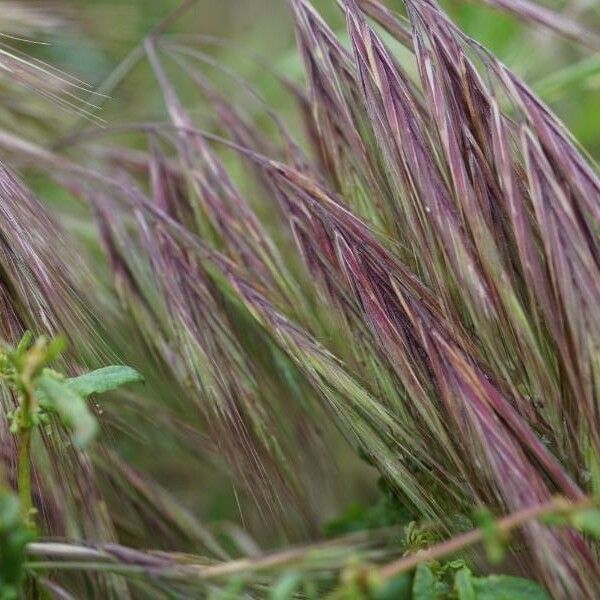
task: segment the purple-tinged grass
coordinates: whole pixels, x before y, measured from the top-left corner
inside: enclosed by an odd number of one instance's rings
[[[324,447],[317,430],[337,427],[353,445],[360,447],[417,519],[435,520],[444,535],[456,533],[456,515],[484,503],[498,513],[518,513],[546,505],[557,492],[576,504],[599,489],[598,346],[600,181],[562,125],[521,80],[455,26],[434,0],[405,0],[406,20],[375,0],[343,0],[350,50],[340,41],[307,0],[291,0],[296,37],[307,75],[307,93],[297,84],[288,84],[299,103],[313,155],[306,156],[274,112],[267,110],[280,139],[271,140],[255,129],[242,108],[218,91],[205,76],[205,55],[180,43],[163,43],[156,32],[144,44],[166,106],[167,122],[122,127],[145,135],[147,150],[138,153],[96,149],[90,143],[90,155],[98,161],[94,170],[35,148],[33,154],[60,170],[60,180],[92,206],[119,295],[156,359],[185,393],[181,403],[201,414],[215,448],[233,467],[266,524],[302,529],[314,516],[314,486],[323,485],[323,470],[315,466]],[[571,529],[528,520],[510,558],[522,570],[542,580],[556,598],[593,597],[600,584],[597,544]],[[162,53],[183,70],[231,143],[200,129],[183,103]],[[179,529],[189,519],[133,473],[121,468],[145,503]],[[261,183],[253,203],[235,182],[214,142],[238,153]],[[528,4],[493,2],[565,34],[575,33],[568,21]],[[367,20],[368,15],[413,53],[413,70],[405,69]],[[168,568],[126,549],[115,549],[120,565]],[[255,201],[277,212],[289,235],[273,235],[272,222],[261,222]],[[26,261],[43,293],[34,295],[62,306],[54,288]],[[11,286],[2,290],[1,299],[18,316]],[[335,456],[320,457],[326,471],[335,465]],[[18,236],[7,245],[27,254]],[[287,266],[302,257],[304,271]]]

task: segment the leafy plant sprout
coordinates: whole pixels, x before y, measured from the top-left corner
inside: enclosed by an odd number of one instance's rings
[[[62,424],[71,430],[74,443],[83,449],[97,433],[97,422],[85,403],[89,394],[107,392],[125,384],[143,381],[143,377],[132,368],[116,366],[99,369],[70,379],[48,367],[60,354],[66,345],[62,337],[49,340],[42,336],[35,340],[30,332],[26,332],[15,349],[4,347],[0,355],[0,376],[16,394],[18,399],[16,410],[6,414],[11,423],[10,431],[18,437],[18,468],[17,484],[23,520],[29,529],[35,529],[34,517],[35,511],[32,501],[31,470],[32,462],[31,451],[32,435],[36,427],[49,424],[51,415],[56,414]]]
[[[528,84],[481,43],[464,33],[436,0],[342,0],[318,7],[338,11],[340,26],[332,27],[310,0],[289,0],[297,48],[293,61],[304,76],[272,74],[300,118],[287,121],[255,89],[267,68],[248,81],[214,57],[236,43],[176,29],[199,5],[187,0],[150,31],[87,104],[79,99],[90,87],[6,48],[0,54],[10,96],[25,86],[38,92],[26,115],[38,115],[41,97],[90,117],[68,130],[53,121],[37,138],[0,123],[2,158],[20,171],[0,165],[0,303],[1,457],[5,467],[0,489],[0,600],[17,597],[172,598],[490,599],[595,598],[600,588],[600,428],[598,419],[600,366],[600,182],[596,166]],[[548,44],[579,44],[584,52],[600,48],[592,14],[588,22],[530,1],[484,0],[487,4],[547,33]],[[99,105],[139,76],[139,64],[152,116],[134,113],[98,128]],[[594,66],[587,59],[548,80],[550,87],[595,73]],[[94,406],[96,394],[114,392],[102,413]],[[347,502],[368,487],[372,503]],[[136,365],[96,368],[113,362]]]
[[[32,341],[32,335],[26,332],[16,349],[4,348],[0,357],[0,376],[16,393],[18,397],[18,408],[6,416],[11,422],[10,431],[18,437],[18,487],[23,519],[29,528],[34,529],[34,510],[32,502],[31,485],[31,438],[33,428],[47,420],[47,414],[42,405],[38,403],[36,391],[36,383],[46,364],[51,361],[60,350],[62,340],[59,340],[50,346],[45,338],[40,338],[33,348],[29,347]]]

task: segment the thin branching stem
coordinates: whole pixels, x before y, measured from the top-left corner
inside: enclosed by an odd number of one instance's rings
[[[31,427],[23,426],[20,430],[18,436],[18,492],[20,501],[21,511],[23,518],[28,527],[34,528],[34,522],[32,514],[33,510],[31,476]]]
[[[484,540],[485,533],[483,528],[477,528],[427,549],[391,562],[379,569],[379,574],[384,578],[390,578],[412,570],[420,564],[424,564],[447,556],[478,543]],[[535,505],[511,514],[499,520],[495,524],[496,531],[502,536],[529,522],[546,516],[553,515],[567,514],[592,505],[592,501],[588,498],[575,502],[569,502],[561,497],[556,497],[547,502]]]
[[[23,520],[29,529],[34,530],[35,526],[34,510],[32,496],[32,464],[31,449],[33,422],[32,413],[35,401],[33,388],[28,376],[24,373],[19,390],[19,426],[17,434],[18,452],[17,474],[18,492]]]

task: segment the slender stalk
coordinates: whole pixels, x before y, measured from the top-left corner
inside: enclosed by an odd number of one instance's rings
[[[18,434],[18,492],[23,520],[28,528],[35,529],[35,521],[33,515],[31,464],[31,448],[32,426],[31,410],[32,408],[32,398],[29,386],[24,385],[20,395],[21,400],[20,407],[21,408],[20,423]]]
[[[390,578],[413,569],[421,564],[433,561],[451,554],[482,541],[485,537],[483,528],[477,528],[436,545],[428,549],[394,561],[380,568],[377,572],[384,578]],[[496,526],[499,535],[505,534],[526,523],[545,516],[564,514],[592,505],[592,501],[588,497],[574,503],[568,501],[561,497],[556,497],[547,502],[531,506],[511,514],[497,521]]]
[[[31,441],[31,428],[21,430],[19,434],[18,439],[19,450],[18,459],[18,491],[22,515],[27,526],[32,528],[34,525],[32,517],[33,504],[32,502],[31,479],[31,459],[30,455]]]
[[[391,526],[376,530],[362,531],[344,535],[336,538],[295,547],[251,559],[249,558],[239,559],[208,565],[203,564],[199,567],[207,577],[217,577],[246,570],[255,571],[265,570],[299,560],[322,551],[333,550],[337,548],[343,549],[350,545],[354,546],[373,543],[397,537],[403,531],[403,526]],[[58,559],[95,560],[115,560],[115,556],[101,547],[82,546],[75,543],[42,541],[29,543],[27,547],[27,555],[34,557],[45,557]],[[112,545],[112,550],[119,549],[123,553],[131,550],[123,546]],[[152,556],[156,559],[165,558],[168,553],[164,553],[155,557],[151,553],[147,553],[148,557]],[[186,566],[193,566],[188,563]]]
[[[117,562],[119,558],[101,549],[79,546],[75,544],[46,542],[28,544],[27,552],[30,557],[42,557],[58,559],[50,562],[30,562],[30,568],[48,567],[65,569],[80,568],[84,567],[88,570],[107,570],[115,572],[132,572],[151,568],[155,577],[170,578],[190,577],[199,581],[223,578],[249,572],[256,573],[279,567],[304,559],[318,551],[336,547],[342,543],[368,541],[369,535],[361,532],[336,539],[277,552],[254,559],[240,559],[212,565],[176,564],[133,564],[125,565]],[[484,540],[484,529],[477,528],[436,545],[428,549],[394,561],[377,569],[376,573],[384,580],[414,569],[419,565],[448,556]],[[528,507],[499,519],[495,524],[499,535],[507,534],[513,530],[530,522],[551,515],[565,515],[595,504],[589,497],[576,502],[570,502],[562,497],[555,497],[547,502]],[[159,561],[161,557],[149,554],[146,560]]]

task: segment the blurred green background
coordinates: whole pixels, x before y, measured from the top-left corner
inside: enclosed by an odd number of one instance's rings
[[[566,123],[576,136],[595,157],[600,156],[600,55],[538,27],[524,24],[503,13],[485,6],[480,1],[444,0],[444,6],[465,31],[486,45],[537,90]],[[207,47],[221,62],[250,80],[274,108],[286,113],[291,101],[261,64],[252,58],[255,54],[263,57],[275,71],[297,80],[302,78],[301,63],[295,49],[289,6],[286,0],[200,0],[168,31],[217,36],[229,41],[228,45]],[[52,37],[50,46],[34,49],[42,56],[93,85],[100,85],[123,59],[164,16],[180,4],[178,0],[77,0],[65,3],[57,9],[59,15],[64,15],[65,25]],[[105,120],[127,120],[127,116],[156,116],[162,109],[162,99],[152,83],[150,70],[139,66],[123,85],[112,93],[103,113]],[[580,0],[545,0],[543,5],[560,11],[592,28],[600,23],[600,2]],[[313,0],[314,4],[337,32],[344,33],[344,22],[335,0]],[[401,10],[401,0],[389,0],[388,6]]]

